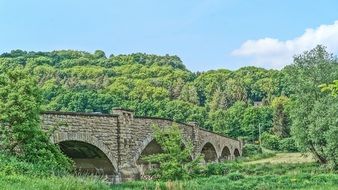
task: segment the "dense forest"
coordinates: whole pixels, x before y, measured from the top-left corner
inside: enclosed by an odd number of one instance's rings
[[[42,110],[57,111],[92,112],[110,113],[113,107],[122,107],[135,110],[136,114],[142,116],[154,116],[168,118],[182,122],[196,121],[200,127],[228,136],[242,139],[248,143],[257,144],[261,134],[263,146],[270,149],[292,151],[303,149],[312,151],[320,162],[337,164],[337,139],[333,138],[337,131],[337,98],[328,91],[328,87],[324,84],[330,84],[338,78],[338,62],[334,56],[326,52],[325,47],[319,46],[314,49],[303,54],[295,56],[293,64],[287,66],[281,70],[270,70],[254,67],[244,67],[234,71],[223,69],[200,72],[192,72],[187,69],[178,56],[166,55],[162,56],[139,53],[124,55],[111,55],[107,57],[101,49],[91,53],[81,51],[65,50],[46,52],[28,52],[20,50],[16,50],[0,55],[0,71],[1,77],[10,70],[24,70],[37,84],[37,90],[41,92],[41,100]],[[324,86],[322,91],[320,85]]]

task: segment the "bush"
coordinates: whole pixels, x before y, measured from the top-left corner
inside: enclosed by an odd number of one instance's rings
[[[6,68],[10,66],[9,65],[0,65],[0,147],[1,153],[15,157],[19,160],[40,165],[49,166],[45,168],[53,171],[54,172],[66,172],[72,168],[72,162],[67,157],[63,155],[58,147],[50,142],[48,135],[40,128],[40,106],[42,101],[41,96],[41,92],[38,86],[37,79],[31,76],[29,71],[22,67]],[[6,72],[1,72],[3,70]]]
[[[208,164],[207,166],[206,173],[205,171],[206,176],[217,175],[225,175],[229,172],[228,171],[226,166],[228,165],[216,163],[210,163],[212,164]]]
[[[262,152],[262,150],[259,145],[253,144],[245,144],[243,148],[243,156],[251,156],[259,154],[263,153]]]
[[[60,175],[64,175],[68,174],[68,170],[64,170],[61,166],[56,168],[55,165],[51,164],[47,161],[44,163],[40,162],[34,163],[28,162],[14,156],[13,156],[0,152],[0,175],[16,175],[18,174],[32,176],[43,176]]]
[[[231,180],[236,181],[242,179],[244,179],[244,175],[240,174],[242,173],[234,172],[236,173],[231,173],[226,176]]]
[[[261,137],[262,142],[262,146],[268,149],[275,150],[279,150],[279,138],[275,135],[270,134],[266,132],[264,132]]]
[[[292,138],[285,138],[280,140],[279,149],[283,151],[292,152],[297,152],[298,150],[297,146],[296,145],[295,140]]]
[[[159,163],[159,168],[153,168],[151,172],[156,179],[165,180],[180,180],[184,179],[191,178],[194,173],[199,170],[200,166],[199,165],[201,158],[200,156],[192,160],[189,159],[192,154],[193,149],[193,145],[190,141],[186,142],[186,147],[182,148],[183,137],[180,130],[178,126],[174,124],[174,125],[163,128],[155,125],[153,126],[154,130],[154,138],[160,145],[164,152],[161,153],[149,155],[142,158],[145,161],[151,163]]]

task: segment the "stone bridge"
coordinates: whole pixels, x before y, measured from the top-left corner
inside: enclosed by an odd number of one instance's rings
[[[114,182],[124,181],[131,179],[138,179],[150,165],[145,164],[140,157],[161,152],[162,150],[160,146],[153,138],[153,129],[151,126],[155,124],[161,127],[166,127],[176,123],[182,132],[184,139],[190,140],[194,147],[192,158],[193,158],[203,153],[205,162],[215,162],[233,159],[241,155],[243,145],[241,141],[217,134],[198,127],[195,123],[188,124],[175,122],[171,120],[167,119],[151,117],[135,117],[133,111],[124,109],[113,109],[112,114],[90,113],[60,112],[46,112],[42,113],[41,118],[42,126],[45,130],[52,131],[51,139],[53,143],[58,144],[63,152],[73,160],[78,170],[92,174],[104,175]]]

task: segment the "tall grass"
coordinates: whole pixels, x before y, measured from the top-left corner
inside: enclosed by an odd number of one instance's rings
[[[44,165],[40,163],[30,163],[22,161],[14,157],[0,153],[0,189],[3,190],[45,190],[73,190],[82,189],[95,190],[108,189],[110,188],[107,183],[95,178],[87,176],[88,177],[75,177],[68,173],[62,172],[49,167],[48,165]]]
[[[70,176],[62,176],[64,177],[56,176],[41,177],[34,176],[36,177],[25,175],[12,175],[2,176],[0,174],[0,189],[7,190],[79,190],[77,189],[84,190],[107,190],[111,188],[104,182],[97,179],[85,177],[85,178]]]
[[[110,185],[99,179],[88,176],[86,177],[62,173],[51,173],[52,170],[46,170],[47,166],[23,162],[17,159],[0,155],[0,189],[9,190],[104,190],[112,189],[117,190],[184,190],[259,190],[282,189],[323,189],[334,190],[338,189],[338,176],[337,171],[332,171],[315,163],[291,164],[247,164],[240,162],[236,162],[213,164],[209,164],[200,172],[195,174],[194,179],[183,181],[136,181],[115,185]]]
[[[113,186],[112,189],[120,190],[131,189],[163,189],[174,190],[178,189],[201,190],[250,190],[291,189],[310,189],[314,187],[320,187],[323,189],[338,189],[338,174],[314,163],[298,164],[282,164],[270,165],[264,164],[250,165],[246,165],[239,163],[229,163],[227,164],[209,164],[204,173],[198,174],[200,176],[188,181],[167,182],[145,181],[137,181]]]
[[[273,176],[269,175],[259,176],[243,176],[240,178],[230,178],[227,176],[214,176],[207,178],[197,178],[192,180],[180,182],[156,182],[152,181],[146,182],[132,182],[112,187],[112,189],[117,190],[126,190],[133,189],[137,190],[152,189],[174,190],[178,189],[201,190],[259,190],[282,189],[290,190],[293,189],[307,189],[315,187],[320,187],[323,189],[337,189],[338,185],[338,175],[330,174],[311,175],[303,174],[296,175],[291,175]]]

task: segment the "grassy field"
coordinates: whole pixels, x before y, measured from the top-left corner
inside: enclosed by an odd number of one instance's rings
[[[75,190],[79,189],[84,190],[145,190],[157,189],[178,190],[184,189],[195,190],[251,190],[290,189],[298,189],[305,190],[309,189],[338,190],[338,174],[312,162],[307,158],[303,158],[299,153],[284,153],[282,154],[276,154],[275,156],[258,160],[245,162],[233,162],[218,164],[211,164],[204,168],[203,172],[200,173],[191,180],[174,182],[142,181],[137,181],[111,186],[97,179],[71,176],[58,177],[54,176],[46,177],[28,175],[14,174],[7,175],[0,172],[0,189],[13,190],[29,190],[33,189],[44,190]]]
[[[261,159],[253,161],[245,162],[248,164],[253,164],[268,163],[272,164],[287,163],[308,163],[313,162],[315,161],[312,156],[311,154],[295,153],[278,153],[274,156],[269,158]]]
[[[309,154],[293,153],[271,153],[269,154],[262,155],[262,159],[249,159],[249,161],[233,162],[221,164],[210,164],[200,176],[188,181],[180,182],[165,182],[143,181],[130,182],[128,183],[113,186],[112,189],[120,190],[139,189],[174,189],[205,190],[251,190],[258,189],[256,190],[284,189],[288,190],[295,189],[299,189],[303,190],[308,189],[338,190],[338,174],[323,167],[315,163],[313,158]]]

